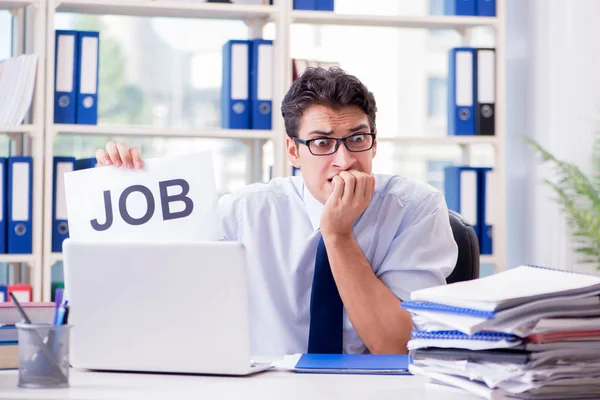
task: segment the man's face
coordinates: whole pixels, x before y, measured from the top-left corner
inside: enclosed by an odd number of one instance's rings
[[[321,156],[313,155],[306,145],[297,143],[289,136],[286,140],[289,161],[296,167],[300,168],[305,183],[313,196],[322,203],[325,204],[333,189],[332,178],[343,171],[350,170],[371,174],[372,168],[372,160],[376,153],[377,141],[373,145],[373,149],[361,152],[350,152],[342,141],[334,154]],[[371,130],[368,117],[358,106],[349,106],[336,110],[320,105],[313,105],[306,110],[301,119],[298,132],[298,138],[304,140],[323,138],[341,138],[356,134],[369,134]]]

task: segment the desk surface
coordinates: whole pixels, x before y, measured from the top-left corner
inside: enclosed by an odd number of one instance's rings
[[[283,371],[269,371],[245,377],[226,377],[189,375],[146,374],[93,372],[74,370],[70,372],[70,389],[21,389],[17,387],[17,370],[0,371],[0,399],[141,399],[187,399],[238,398],[268,400],[266,399],[312,400],[338,398],[346,400],[359,399],[447,399],[478,399],[455,389],[429,384],[424,377],[414,376],[338,375],[299,374]]]

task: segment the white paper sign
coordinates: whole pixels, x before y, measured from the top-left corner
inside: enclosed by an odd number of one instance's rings
[[[211,152],[204,152],[184,155],[171,156],[144,160],[144,169],[130,169],[107,166],[65,173],[65,188],[69,229],[69,236],[76,240],[109,241],[113,242],[134,241],[190,241],[217,240],[221,238],[218,210],[218,201]]]

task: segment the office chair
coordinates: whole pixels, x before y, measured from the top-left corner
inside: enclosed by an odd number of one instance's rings
[[[458,247],[458,257],[456,265],[452,273],[448,276],[446,280],[448,284],[463,281],[471,280],[479,277],[480,259],[480,250],[477,236],[471,224],[463,217],[458,213],[452,210],[449,210],[450,223],[454,238]]]

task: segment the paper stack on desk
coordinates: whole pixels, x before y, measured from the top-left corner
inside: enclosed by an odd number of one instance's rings
[[[412,373],[425,375],[434,381],[459,388],[488,399],[577,399],[600,398],[600,277],[533,266],[520,267],[481,279],[415,291],[411,295],[411,300],[401,305],[412,313],[415,327],[408,345],[414,360],[409,368]]]

